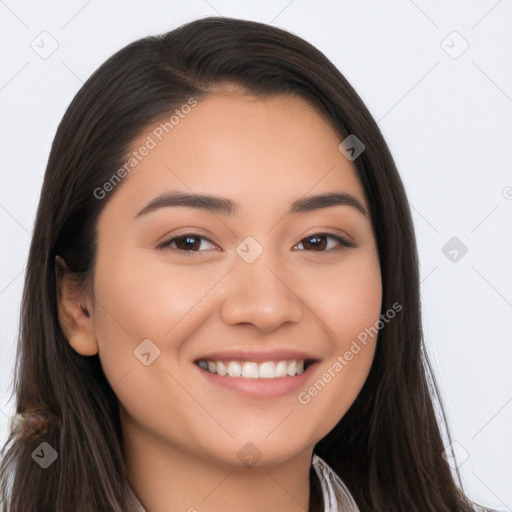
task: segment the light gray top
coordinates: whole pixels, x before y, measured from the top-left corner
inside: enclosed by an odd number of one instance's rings
[[[321,483],[323,494],[324,512],[360,512],[358,507],[348,489],[339,477],[322,458],[313,453],[312,464]]]

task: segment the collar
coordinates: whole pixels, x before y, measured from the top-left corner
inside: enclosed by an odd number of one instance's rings
[[[358,507],[348,489],[339,477],[322,458],[313,453],[312,464],[320,481],[323,493],[324,512],[360,512]]]
[[[312,465],[320,482],[323,493],[324,512],[360,512],[353,498],[348,489],[339,477],[322,458],[313,453],[312,460]],[[146,512],[140,501],[136,497],[134,492],[134,497],[138,507],[137,512]]]

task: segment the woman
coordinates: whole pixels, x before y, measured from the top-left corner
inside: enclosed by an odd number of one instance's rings
[[[17,416],[3,454],[1,470],[4,511],[104,511],[155,510],[458,511],[482,510],[463,495],[450,471],[434,407],[439,400],[421,335],[418,263],[412,220],[404,189],[384,139],[364,104],[339,71],[314,47],[290,33],[258,22],[206,17],[160,36],[134,41],[105,62],[78,92],[57,130],[46,172],[27,266],[15,382]]]

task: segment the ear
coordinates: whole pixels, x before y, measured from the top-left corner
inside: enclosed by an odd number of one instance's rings
[[[60,256],[56,256],[55,261],[56,286],[57,296],[58,319],[63,333],[74,350],[78,353],[85,356],[91,356],[98,353],[98,346],[93,327],[93,303],[91,294],[85,288],[79,278],[79,276],[68,269],[66,264]]]

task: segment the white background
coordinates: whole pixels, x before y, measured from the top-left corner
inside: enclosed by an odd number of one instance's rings
[[[86,78],[116,50],[145,35],[162,33],[201,16],[220,15],[256,20],[286,28],[314,44],[332,60],[362,97],[384,133],[405,184],[413,212],[421,262],[422,288],[426,344],[432,357],[454,439],[459,443],[460,467],[465,490],[472,499],[500,510],[512,510],[512,337],[510,333],[512,313],[512,0],[453,1],[399,0],[392,1],[229,1],[213,0],[153,2],[133,1],[40,1],[0,0],[0,45],[2,59],[0,69],[0,227],[1,231],[0,278],[0,442],[4,442],[13,405],[9,398],[24,270],[40,189],[52,139],[64,111]],[[441,250],[454,235],[469,249],[454,263]],[[59,44],[55,52],[44,60],[32,47],[51,49],[52,38]]]

